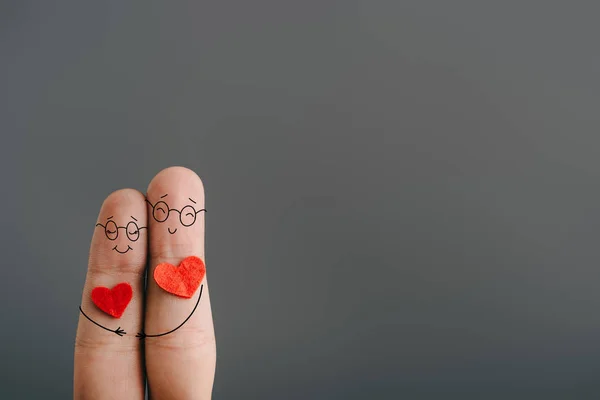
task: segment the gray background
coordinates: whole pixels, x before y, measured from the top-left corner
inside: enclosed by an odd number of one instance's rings
[[[600,394],[600,281],[598,233],[600,117],[599,7],[592,2],[332,0],[296,1],[256,0],[159,2],[153,1],[1,1],[0,6],[0,96],[2,251],[0,394],[2,398],[70,398],[72,383],[72,350],[89,243],[98,209],[107,193],[124,186],[143,190],[156,172],[170,165],[186,165],[201,174],[207,190],[207,253],[218,345],[216,399],[469,399],[598,398]]]

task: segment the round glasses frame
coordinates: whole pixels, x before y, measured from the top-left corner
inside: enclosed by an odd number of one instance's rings
[[[99,223],[95,226],[102,226],[104,229],[106,237],[110,240],[113,241],[117,239],[119,235],[119,229],[125,229],[127,238],[131,241],[134,242],[138,240],[140,235],[140,229],[145,229],[145,227],[139,227],[134,221],[130,221],[126,226],[119,226],[113,221],[109,221],[104,225]]]
[[[159,201],[153,205],[147,200],[146,200],[149,205],[153,208],[152,215],[155,220],[160,223],[165,222],[168,218],[171,211],[179,213],[179,219],[181,224],[185,227],[191,226],[195,223],[197,218],[197,214],[203,211],[206,212],[206,209],[201,209],[197,211],[193,206],[187,205],[180,210],[174,208],[170,208],[167,203],[163,201]]]

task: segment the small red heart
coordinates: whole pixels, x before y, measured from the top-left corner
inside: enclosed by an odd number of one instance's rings
[[[206,273],[206,269],[203,262],[199,257],[191,256],[184,259],[177,267],[168,263],[161,263],[155,268],[154,275],[154,279],[159,286],[166,291],[175,295],[186,298],[190,298],[194,295]]]
[[[120,318],[131,300],[133,295],[131,286],[127,283],[120,283],[111,289],[104,287],[97,287],[92,290],[91,297],[94,304],[100,309],[106,313],[116,318]]]

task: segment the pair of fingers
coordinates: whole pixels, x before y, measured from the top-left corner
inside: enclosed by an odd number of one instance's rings
[[[150,397],[154,399],[182,398],[210,398],[214,377],[216,357],[214,330],[206,277],[202,278],[201,285],[190,298],[176,296],[159,287],[153,276],[157,265],[167,263],[177,266],[190,255],[204,260],[204,210],[204,189],[201,181],[193,171],[179,167],[172,167],[162,171],[153,178],[147,190],[147,197],[132,189],[124,189],[113,193],[103,203],[92,240],[86,281],[83,291],[75,348],[74,385],[75,398],[108,399],[143,399],[147,378]],[[118,319],[100,310],[92,300],[92,290],[99,287],[111,288],[120,283],[128,283],[132,289],[132,296],[123,313]],[[146,282],[145,275],[146,264],[149,268]],[[164,334],[179,326],[173,333]]]

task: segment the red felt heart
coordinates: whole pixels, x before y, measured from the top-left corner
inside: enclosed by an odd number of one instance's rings
[[[131,286],[127,283],[120,283],[111,289],[104,287],[97,287],[92,290],[91,297],[94,304],[100,309],[106,313],[116,318],[120,318],[131,300],[133,295]]]
[[[207,271],[203,262],[199,257],[191,256],[184,259],[177,267],[168,263],[160,263],[155,269],[154,274],[154,278],[157,284],[166,291],[175,295],[186,298],[191,298],[198,288]]]

